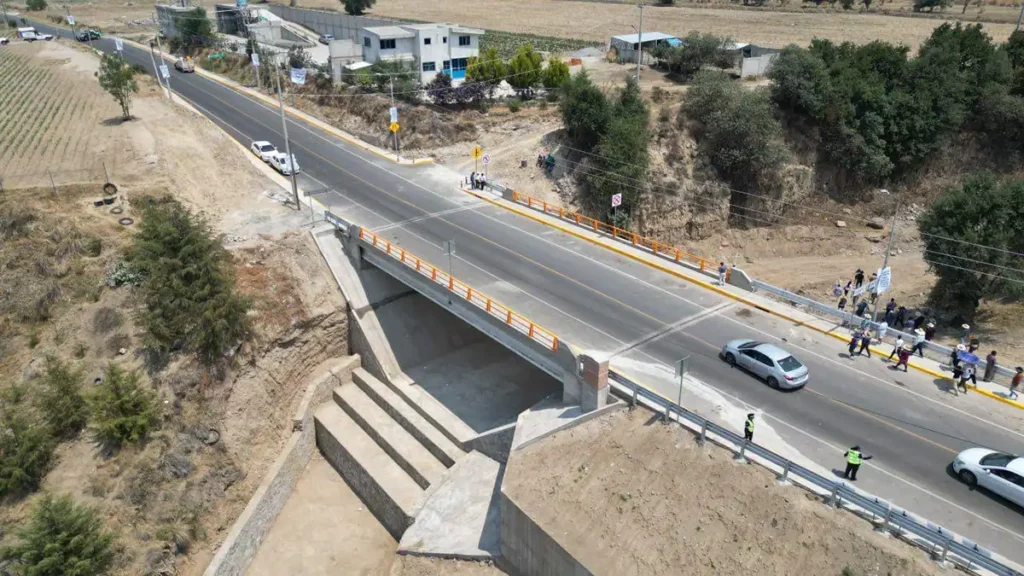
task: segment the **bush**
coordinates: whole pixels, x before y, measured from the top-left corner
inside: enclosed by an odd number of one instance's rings
[[[772,99],[782,108],[814,116],[820,112],[825,103],[830,86],[829,72],[821,58],[809,50],[793,45],[788,45],[779,55],[772,64],[768,74],[771,84]]]
[[[940,10],[952,6],[952,0],[914,0],[913,7],[913,12],[919,12],[926,9],[931,13],[937,6]]]
[[[660,64],[664,66],[671,72],[688,79],[706,66],[712,66],[722,68],[732,68],[735,64],[733,56],[729,54],[727,48],[730,43],[730,39],[710,34],[704,34],[695,31],[688,34],[680,46],[668,46],[655,49],[654,54]]]
[[[170,52],[182,52],[186,54],[193,54],[200,48],[207,48],[214,47],[218,44],[215,28],[212,21],[207,16],[206,10],[200,6],[195,8],[178,17],[174,17],[174,27],[177,33],[170,43]]]
[[[85,426],[87,419],[87,407],[81,392],[83,377],[81,370],[73,370],[56,358],[48,357],[46,363],[46,369],[37,398],[37,403],[43,418],[58,439],[67,439],[73,437]]]
[[[718,71],[703,71],[696,76],[684,102],[685,115],[697,122],[698,143],[703,154],[715,168],[721,177],[737,187],[755,189],[765,186],[776,177],[786,154],[781,125],[776,117],[768,95],[764,90],[746,90]]]
[[[14,563],[15,573],[34,576],[99,576],[108,573],[114,561],[113,535],[104,529],[101,519],[93,509],[75,503],[69,495],[57,497],[46,493],[33,507],[28,519],[17,531],[18,542],[1,550],[0,557]]]
[[[349,15],[362,15],[365,11],[373,6],[376,0],[341,0],[345,10]]]
[[[15,495],[23,495],[38,489],[42,480],[51,467],[56,443],[50,430],[44,426],[31,423],[23,408],[8,407],[2,415],[3,432],[0,436],[0,498]]]
[[[521,109],[521,105],[519,100],[511,100],[508,105],[509,112],[516,113]]]
[[[508,66],[499,56],[496,48],[492,47],[483,50],[481,58],[470,58],[467,66],[466,77],[466,82],[484,82],[493,86],[499,84],[508,74]]]
[[[103,380],[88,399],[90,414],[90,428],[97,442],[108,449],[116,449],[127,443],[133,443],[143,439],[158,426],[160,420],[155,394],[139,385],[139,375],[137,371],[126,372],[112,363],[107,369]]]
[[[288,49],[287,56],[288,66],[291,68],[303,69],[308,68],[312,65],[313,59],[306,50],[301,46],[294,46]]]
[[[41,11],[46,10],[47,6],[46,0],[27,0],[26,7],[28,11]]]
[[[569,80],[570,76],[570,70],[568,65],[561,59],[555,56],[549,57],[547,66],[543,72],[543,87],[550,89],[559,88]]]
[[[515,56],[509,61],[509,75],[507,80],[510,85],[518,89],[526,89],[534,87],[541,81],[542,65],[542,56],[536,52],[530,44],[526,44],[517,49]]]
[[[636,80],[631,77],[612,107],[607,126],[594,150],[595,154],[588,160],[589,169],[584,176],[585,190],[591,202],[602,210],[611,215],[611,195],[622,193],[622,205],[615,214],[625,222],[629,222],[632,211],[639,199],[646,181],[649,162],[648,145],[649,113]]]
[[[202,363],[209,366],[222,358],[226,350],[250,335],[250,323],[247,313],[251,305],[249,300],[235,293],[235,279],[232,258],[201,216],[195,216],[175,200],[167,198],[160,201],[151,201],[144,206],[142,223],[134,238],[130,253],[133,265],[144,277],[142,288],[144,305],[139,315],[140,324],[146,331],[146,343],[155,351],[162,354],[181,349],[194,352]]]
[[[607,98],[590,79],[585,70],[581,70],[562,86],[562,97],[559,104],[563,122],[573,146],[588,151],[595,147],[610,121],[610,108]]]

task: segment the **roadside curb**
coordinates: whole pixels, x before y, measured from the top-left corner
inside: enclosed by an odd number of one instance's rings
[[[809,322],[797,319],[753,301],[734,294],[722,288],[644,258],[639,255],[589,236],[555,222],[547,218],[542,218],[505,201],[501,201],[460,186],[461,190],[493,205],[606,249],[615,253],[704,288],[736,301],[792,323],[832,337],[844,343],[848,341],[847,337],[814,325]],[[989,391],[972,385],[978,393],[1024,411],[1024,403],[1012,400]],[[915,363],[909,363],[908,365],[923,373],[942,379],[951,380],[950,376]],[[879,348],[871,346],[871,350],[879,354],[883,353]]]
[[[434,163],[434,159],[429,157],[412,159],[402,159],[396,155],[359,139],[325,122],[289,106],[285,106],[286,112],[293,117],[315,126],[350,144],[377,155],[391,162],[402,165],[414,166]],[[259,100],[263,103],[278,108],[278,102],[266,95],[239,84],[231,80],[196,66],[195,73],[220,84],[239,93]],[[123,42],[145,51],[150,48],[136,42],[122,38]],[[163,54],[164,61],[173,63],[174,59],[170,54]]]

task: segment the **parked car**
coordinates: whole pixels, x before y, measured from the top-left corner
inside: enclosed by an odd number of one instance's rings
[[[53,39],[53,35],[44,33],[39,33],[34,27],[25,27],[23,28],[19,28],[17,32],[17,37],[28,42],[39,40],[49,41]]]
[[[323,34],[319,36],[318,41],[322,44],[329,45],[332,40],[336,39],[330,34]]]
[[[960,479],[971,487],[981,486],[998,495],[1021,506],[1024,506],[1024,458],[984,448],[970,448],[958,454],[951,466]]]
[[[297,174],[301,170],[294,155],[292,155],[290,162],[287,154],[279,152],[271,158],[270,164],[282,174],[285,175]]]
[[[9,39],[5,37],[0,37],[0,45],[6,45],[9,43]]]
[[[728,342],[722,349],[720,355],[729,365],[741,367],[761,378],[773,389],[795,389],[805,386],[809,379],[809,370],[791,354],[780,347],[770,344],[747,339],[739,339]]]
[[[102,37],[102,34],[98,31],[89,29],[80,31],[76,35],[76,39],[81,42],[87,42],[92,40],[96,40]]]
[[[189,57],[180,57],[176,59],[174,64],[174,68],[180,72],[185,73],[193,73],[195,69],[193,60]]]
[[[275,147],[270,143],[266,141],[253,141],[249,149],[262,160],[269,163],[278,153]]]

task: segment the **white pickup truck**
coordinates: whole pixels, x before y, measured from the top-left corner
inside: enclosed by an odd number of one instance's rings
[[[18,28],[17,37],[23,40],[31,42],[32,41],[40,40],[49,41],[54,39],[53,35],[44,33],[39,33],[34,27],[26,27],[24,28]]]

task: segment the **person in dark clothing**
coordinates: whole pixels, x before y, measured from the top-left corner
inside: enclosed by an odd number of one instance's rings
[[[870,359],[871,356],[870,347],[871,339],[870,332],[866,332],[861,336],[860,347],[857,353],[858,356],[865,352]]]
[[[926,341],[931,341],[934,337],[937,329],[934,323],[929,323],[926,328],[924,333]]]
[[[925,340],[924,335],[924,331],[917,328],[914,332],[915,337],[913,346],[911,350],[911,355],[916,351],[923,359],[923,349]]]
[[[852,359],[856,351],[857,346],[860,341],[860,331],[855,331],[852,336],[848,346],[849,353]]]
[[[863,316],[865,313],[869,304],[867,300],[863,300],[857,304],[856,311],[856,316]]]
[[[856,478],[859,468],[864,461],[872,459],[872,456],[862,455],[860,446],[854,446],[844,453],[847,464],[843,477],[852,481],[856,481]]]
[[[844,295],[848,296],[852,288],[853,281],[848,281],[844,287],[843,289],[844,293]]]
[[[997,353],[993,350],[986,358],[986,364],[983,379],[986,382],[990,382],[995,374],[997,363],[996,357]]]
[[[980,342],[978,338],[970,338],[968,345],[968,352],[973,353],[980,347]]]
[[[961,361],[959,355],[960,353],[966,351],[962,344],[959,344],[951,351],[950,360],[951,365],[955,371],[959,366]]]
[[[747,416],[744,427],[744,436],[745,440],[752,443],[753,442],[754,426],[754,414],[750,412]]]
[[[883,320],[886,324],[894,327],[895,319],[895,315],[894,311],[890,310],[885,313]]]
[[[892,368],[897,371],[900,366],[903,366],[904,372],[908,372],[908,362],[911,355],[910,350],[904,347],[899,350],[898,356],[898,360],[897,364]]]
[[[893,297],[889,301],[886,306],[886,311],[887,313],[892,312],[894,312],[896,308],[896,303]]]
[[[907,310],[905,306],[899,306],[896,312],[896,315],[894,327],[902,329],[906,323],[907,314]]]
[[[864,272],[862,269],[858,268],[855,273],[854,279],[856,288],[860,288],[863,284],[864,278]]]
[[[847,303],[847,298],[843,295],[842,298],[841,296],[837,305],[838,309],[844,311]]]

